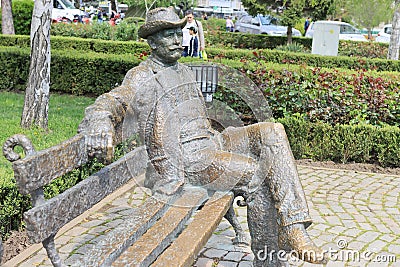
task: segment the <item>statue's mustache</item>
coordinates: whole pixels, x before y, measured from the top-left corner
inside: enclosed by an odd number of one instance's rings
[[[184,48],[183,47],[174,45],[175,46],[170,46],[168,49],[172,51],[173,50],[183,50]]]

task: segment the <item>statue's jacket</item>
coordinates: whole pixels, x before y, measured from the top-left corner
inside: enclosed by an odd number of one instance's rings
[[[94,104],[88,107],[85,112],[85,118],[79,127],[96,127],[91,118],[102,116],[101,120],[111,120],[116,134],[116,139],[124,140],[130,138],[133,134],[138,134],[141,142],[145,144],[150,162],[158,174],[163,174],[158,180],[163,179],[162,183],[166,183],[171,180],[184,179],[184,165],[182,151],[182,144],[198,140],[210,139],[215,135],[207,117],[203,96],[194,78],[193,72],[185,65],[178,63],[174,66],[166,67],[150,58],[128,72],[123,80],[122,85],[98,97]]]

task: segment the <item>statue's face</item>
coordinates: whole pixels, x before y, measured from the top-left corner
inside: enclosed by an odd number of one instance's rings
[[[180,27],[177,28],[165,29],[159,32],[152,36],[148,40],[150,45],[152,49],[152,55],[159,60],[164,63],[170,64],[175,62],[181,57],[182,49],[181,45],[182,35],[182,31]]]

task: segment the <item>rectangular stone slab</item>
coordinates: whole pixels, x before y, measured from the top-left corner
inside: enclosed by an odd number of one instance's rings
[[[194,187],[185,188],[183,195],[175,201],[166,213],[140,238],[119,257],[116,261],[112,263],[112,266],[119,266],[123,267],[128,266],[149,266],[158,256],[171,242],[180,231],[184,228],[185,224],[199,207],[208,197],[207,191],[203,189]]]
[[[38,152],[25,158],[13,162],[14,176],[16,180],[19,191],[23,194],[27,194],[49,183],[54,179],[61,176],[78,167],[86,163],[88,160],[85,143],[85,137],[79,134],[51,148],[49,148]]]
[[[53,198],[48,200],[42,205],[35,207],[24,213],[24,218],[28,235],[32,243],[38,243],[52,234],[55,234],[64,225],[100,201],[105,197],[127,182],[131,179],[145,172],[147,165],[147,154],[144,147],[139,147],[117,161],[105,167],[97,173],[87,178],[61,194]]]
[[[188,266],[192,266],[196,256],[205,245],[223,218],[233,201],[233,195],[230,193],[216,192],[207,202],[201,210],[195,215],[193,220],[182,232],[179,236],[157,259],[151,266],[156,267],[175,266],[173,267]]]

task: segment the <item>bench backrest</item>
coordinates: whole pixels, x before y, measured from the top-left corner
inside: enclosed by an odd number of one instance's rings
[[[147,165],[147,154],[144,147],[137,148],[132,151],[119,160],[109,165],[62,193],[50,199],[45,200],[43,194],[43,186],[48,184],[53,180],[86,163],[88,160],[85,144],[84,136],[78,134],[72,138],[60,144],[38,152],[30,151],[26,157],[13,162],[14,175],[19,191],[23,194],[31,194],[33,208],[24,213],[24,219],[26,223],[27,232],[31,242],[38,243],[56,233],[64,225],[87,210],[134,177],[144,173]],[[10,138],[7,142],[13,142],[14,146],[27,142],[27,138],[21,135],[17,135]]]

